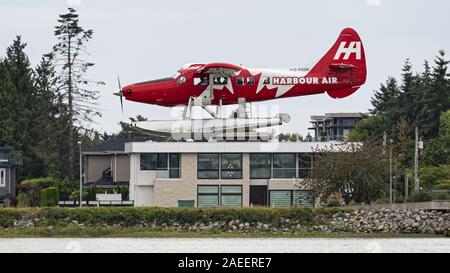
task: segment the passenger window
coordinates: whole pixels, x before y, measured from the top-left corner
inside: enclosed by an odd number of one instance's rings
[[[269,85],[267,84],[270,84],[270,77],[266,77],[265,79],[264,77],[263,84]]]
[[[228,79],[224,77],[217,77],[213,79],[213,81],[214,85],[226,85],[228,81]]]
[[[244,85],[244,78],[240,77],[238,77],[237,80],[236,79],[238,85]]]
[[[208,85],[209,83],[209,79],[206,77],[197,77],[195,78],[194,79],[194,85]]]
[[[255,83],[255,79],[253,77],[249,77],[248,79],[247,77],[247,85],[254,85]]]

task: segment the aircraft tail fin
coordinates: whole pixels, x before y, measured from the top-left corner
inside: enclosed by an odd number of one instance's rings
[[[333,98],[345,98],[358,90],[360,86],[366,82],[366,76],[367,74],[365,52],[361,38],[355,30],[350,28],[345,28],[340,34],[336,42],[332,47],[313,68],[309,74],[330,77],[337,77],[340,82],[346,82],[350,83],[350,87],[346,87],[338,90],[330,90],[326,92]]]

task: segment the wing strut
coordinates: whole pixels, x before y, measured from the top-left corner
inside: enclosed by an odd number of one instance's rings
[[[200,106],[204,110],[214,118],[218,118],[218,115],[204,105],[200,100],[195,97],[190,97],[189,101],[188,106],[186,106],[183,112],[183,118],[184,120],[188,119],[192,119],[192,107],[196,105]]]

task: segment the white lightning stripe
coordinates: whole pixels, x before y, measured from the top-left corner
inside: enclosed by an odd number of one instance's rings
[[[277,91],[276,96],[277,98],[283,95],[288,92],[288,91],[294,87],[294,85],[281,85],[280,87],[279,85]]]
[[[221,92],[224,88],[225,87],[232,93],[230,94],[234,94],[234,92],[231,79],[229,77],[227,80],[227,84],[225,85],[213,85],[213,88],[217,90],[221,90]]]
[[[294,71],[290,69],[249,69],[249,72],[254,76],[261,75],[256,92],[258,94],[265,86],[269,89],[273,89],[277,88],[276,97],[280,97],[286,93],[295,86],[293,85],[272,85],[272,77],[303,77],[307,75],[312,67],[316,64],[314,63],[310,63],[302,68],[309,68],[304,70],[296,70]],[[270,84],[264,84],[264,79],[270,78]]]

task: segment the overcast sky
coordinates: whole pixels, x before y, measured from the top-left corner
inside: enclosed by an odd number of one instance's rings
[[[118,122],[136,114],[158,119],[170,117],[171,111],[167,108],[130,102],[125,102],[125,114],[121,115],[119,99],[111,94],[117,89],[116,76],[120,74],[121,82],[125,84],[173,75],[183,63],[224,61],[248,67],[295,67],[319,59],[332,46],[341,30],[346,27],[354,27],[359,33],[365,46],[368,70],[368,81],[357,93],[343,100],[333,100],[325,94],[315,96],[291,98],[264,103],[274,105],[292,116],[291,122],[283,131],[297,132],[306,135],[310,115],[322,114],[326,112],[365,112],[371,107],[370,100],[374,90],[391,75],[399,77],[404,59],[411,58],[415,69],[421,70],[424,59],[432,60],[438,49],[450,50],[449,18],[450,1],[436,0],[389,0],[295,1],[229,0],[225,1],[167,0],[163,1],[115,0],[0,0],[0,55],[19,33],[28,44],[26,51],[34,66],[38,63],[42,54],[48,52],[54,43],[53,30],[58,14],[65,13],[69,4],[79,11],[81,26],[94,29],[94,37],[89,43],[90,60],[97,64],[89,72],[89,77],[106,82],[106,86],[102,86],[99,104],[104,116],[91,126],[101,131],[115,132],[119,130]]]

